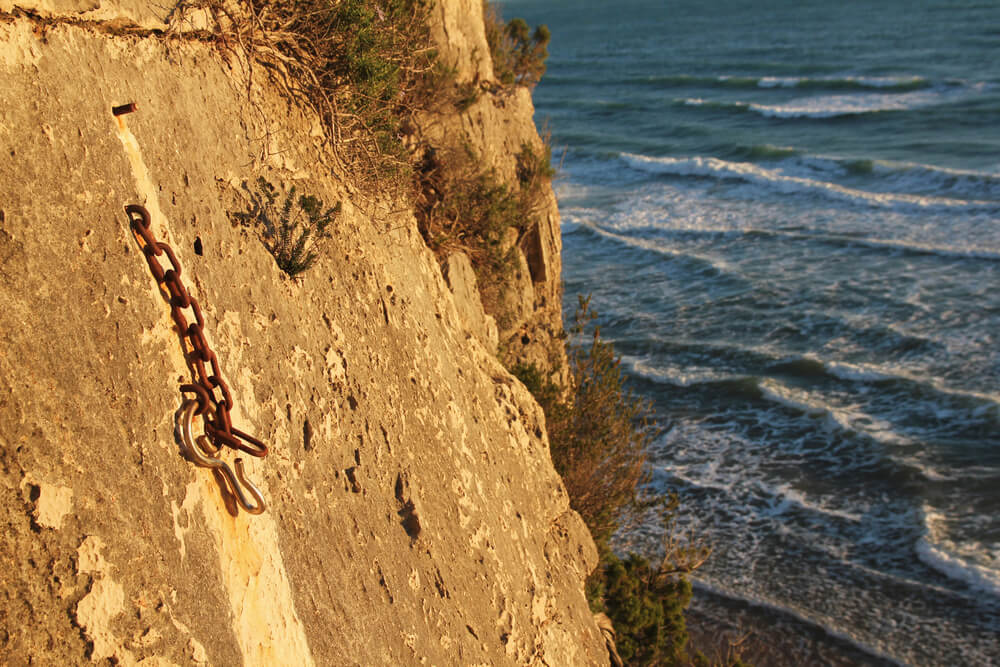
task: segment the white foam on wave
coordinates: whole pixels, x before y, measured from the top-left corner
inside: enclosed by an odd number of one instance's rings
[[[763,378],[759,384],[763,397],[777,403],[812,416],[819,416],[829,414],[831,409],[821,403],[812,401],[806,396],[790,388],[771,378]]]
[[[908,194],[992,201],[1000,200],[1000,179],[997,174],[987,171],[955,168],[915,162],[886,160],[877,158],[851,157],[797,152],[781,158],[781,167],[784,174],[825,179],[848,178],[863,178],[868,187],[877,188],[879,192]]]
[[[819,517],[823,520],[836,519],[856,524],[863,523],[862,513],[830,505],[837,498],[827,497],[811,498],[790,483],[772,484],[760,478],[752,459],[748,459],[744,450],[726,449],[726,459],[736,454],[740,463],[731,462],[728,466],[720,466],[720,456],[685,464],[673,461],[668,465],[657,465],[655,470],[691,489],[719,492],[727,498],[725,505],[730,512],[743,515],[746,523],[758,518],[778,518],[797,508],[807,519]],[[861,506],[854,508],[862,512],[867,511],[866,507]],[[839,560],[843,554],[832,554]],[[824,548],[817,544],[815,548]]]
[[[937,469],[932,467],[920,458],[903,456],[893,456],[894,460],[902,464],[919,471],[928,481],[937,482],[948,482],[960,479],[953,475],[949,475],[941,472]],[[962,478],[966,478],[964,471]]]
[[[859,364],[843,362],[830,361],[828,362],[822,362],[827,372],[831,375],[844,380],[859,382],[873,382],[888,381],[900,379],[903,376],[882,370],[875,366],[864,364]]]
[[[616,241],[627,246],[649,251],[670,258],[690,259],[710,266],[719,273],[731,275],[738,278],[743,278],[736,269],[721,259],[675,249],[667,245],[648,240],[635,238],[610,231],[581,216],[573,221],[584,226],[600,236]]]
[[[663,157],[659,158],[625,153],[620,156],[631,168],[655,174],[663,174],[717,178],[734,178],[790,194],[809,192],[820,194],[835,199],[879,207],[908,207],[922,209],[1000,209],[1000,202],[985,200],[969,200],[911,194],[870,192],[825,181],[787,174],[778,169],[766,168],[752,163],[732,162],[716,158],[699,156],[684,158]]]
[[[820,95],[798,98],[778,104],[766,104],[757,102],[708,100],[701,98],[686,98],[680,101],[687,105],[748,110],[770,118],[788,119],[801,118],[825,119],[834,117],[914,110],[945,103],[955,102],[991,89],[990,85],[984,82],[952,87],[941,86],[906,92],[861,92],[849,94]],[[892,78],[866,77],[830,79],[828,83],[851,83],[866,88],[889,88],[904,85],[915,85],[920,82],[916,79],[910,83]],[[798,87],[806,83],[821,82],[821,79],[797,79],[793,77],[766,77],[759,80],[757,86],[764,88],[787,88]]]
[[[789,77],[777,77],[768,76],[758,79],[757,86],[761,88],[792,88],[814,84],[841,85],[853,85],[866,88],[890,88],[916,86],[927,82],[925,78],[917,76],[905,76],[897,77],[889,76],[877,77],[871,76]]]
[[[758,484],[762,491],[775,497],[778,501],[769,513],[773,516],[784,514],[790,507],[795,506],[813,513],[839,518],[850,522],[859,523],[863,520],[861,515],[829,507],[821,501],[815,502],[810,500],[801,492],[788,484],[772,487],[762,484]]]
[[[839,116],[867,114],[894,111],[905,111],[933,106],[937,104],[953,102],[983,91],[987,88],[986,84],[981,83],[955,88],[937,88],[921,90],[905,93],[878,93],[827,95],[801,98],[777,105],[751,103],[747,108],[767,117],[778,118],[830,118]]]
[[[739,378],[735,376],[721,374],[709,368],[700,368],[665,366],[655,366],[637,357],[624,354],[621,359],[635,375],[662,384],[667,384],[679,387],[689,387],[714,382]]]
[[[919,385],[945,396],[981,405],[966,408],[973,417],[980,418],[992,415],[1000,420],[1000,394],[974,391],[952,387],[935,378],[918,376],[901,368],[826,359],[810,354],[802,356],[784,354],[770,347],[745,346],[733,343],[718,345],[717,354],[737,351],[742,355],[770,359],[770,365],[798,361],[813,362],[833,377],[850,382],[906,382]],[[764,377],[757,384],[764,398],[811,415],[826,415],[836,427],[847,430],[862,431],[877,440],[889,444],[899,444],[907,441],[903,436],[894,432],[891,424],[853,409],[835,409],[822,400],[789,387],[774,379]],[[753,376],[733,373],[722,373],[710,367],[665,366],[627,355],[622,358],[636,374],[652,381],[682,387],[688,387],[715,382],[738,381],[755,381]],[[672,340],[673,344],[705,346],[706,341]],[[928,479],[953,479],[947,475],[927,469]],[[940,417],[954,417],[953,413],[940,413]]]
[[[987,190],[991,197],[1000,186],[1000,174],[988,171],[961,169],[907,161],[873,160],[871,164],[872,172],[881,177],[910,184],[916,187],[935,187],[939,189],[949,189],[962,188]],[[857,160],[849,161],[833,158],[840,163],[848,162],[859,164]]]
[[[823,424],[826,431],[843,431],[861,433],[878,442],[885,444],[904,444],[908,441],[905,436],[895,431],[891,423],[876,418],[852,407],[834,407],[821,397],[814,396],[810,393],[791,388],[772,378],[763,378],[759,383],[762,396],[766,399],[810,416],[824,419]]]
[[[899,94],[829,95],[803,98],[776,105],[750,103],[747,108],[766,117],[777,118],[812,118],[821,119],[849,115],[855,115],[895,111],[904,111],[929,106],[943,100],[941,94],[927,91],[918,91],[913,93]]]
[[[768,76],[758,79],[757,86],[761,88],[786,88],[795,87],[805,82],[805,79],[798,77],[774,77]]]
[[[919,85],[926,82],[925,78],[918,76],[884,76],[880,77],[874,76],[859,76],[855,77],[845,77],[844,80],[849,81],[856,82],[866,87],[879,88],[889,88],[893,87]]]
[[[924,510],[926,533],[917,543],[915,548],[920,560],[930,567],[952,579],[960,581],[977,590],[1000,598],[1000,562],[995,558],[989,558],[989,549],[977,543],[957,544],[947,537],[944,516],[925,506]],[[1000,545],[994,545],[992,550],[996,553],[1000,552]],[[988,557],[991,563],[983,563]]]
[[[726,479],[720,479],[714,476],[705,477],[688,475],[672,466],[670,467],[659,466],[656,469],[666,473],[670,478],[682,482],[687,486],[694,489],[709,490],[719,491],[727,495],[732,495],[737,480],[733,477]]]
[[[833,235],[816,235],[808,238],[819,240],[828,240],[877,249],[884,249],[927,254],[941,257],[959,259],[981,259],[993,261],[1000,261],[1000,247],[996,250],[977,248],[943,247],[943,246],[916,242],[912,240],[902,240],[870,238],[866,239]]]
[[[752,103],[737,101],[729,101],[725,102],[714,100],[710,100],[703,98],[685,98],[674,102],[679,101],[688,106],[704,106],[713,108],[749,109]]]

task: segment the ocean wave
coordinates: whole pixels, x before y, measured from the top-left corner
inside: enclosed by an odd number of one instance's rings
[[[754,161],[768,161],[785,159],[798,156],[802,154],[800,150],[790,146],[776,146],[768,144],[759,144],[755,145],[738,147],[735,151],[735,154],[742,158]]]
[[[932,85],[928,79],[914,75],[890,76],[752,76],[730,75],[709,76],[687,75],[668,75],[626,79],[627,83],[643,85],[656,85],[668,87],[681,86],[696,86],[751,89],[784,88],[842,90],[869,90],[873,89],[886,90],[909,91],[926,88]],[[572,83],[587,83],[587,79],[583,77],[572,78]],[[563,79],[559,78],[556,83],[563,83]]]
[[[741,396],[751,400],[762,400],[777,404],[796,413],[821,421],[823,430],[859,434],[885,444],[901,444],[907,442],[907,438],[894,430],[890,423],[855,409],[845,409],[831,405],[820,396],[792,388],[771,377],[714,373],[707,369],[699,369],[693,372],[653,367],[633,357],[623,356],[623,360],[631,372],[653,382],[684,388],[695,386],[714,387],[716,392],[733,397]]]
[[[824,359],[811,355],[787,355],[766,347],[748,347],[733,343],[719,344],[707,342],[664,341],[662,353],[669,355],[688,352],[705,355],[714,359],[740,357],[748,372],[752,368],[764,368],[766,373],[785,374],[808,379],[826,377],[851,383],[907,385],[910,393],[926,396],[935,394],[963,402],[974,416],[981,416],[989,412],[1000,414],[1000,394],[952,387],[935,378],[921,378],[902,369],[872,364]],[[721,372],[715,368],[703,367],[692,368],[651,364],[648,359],[624,354],[622,359],[634,374],[655,382],[682,387],[689,387],[704,384],[726,384],[742,395],[761,396],[759,384],[765,377],[736,372]]]
[[[826,182],[836,182],[847,178],[853,183],[864,182],[865,191],[875,194],[894,194],[953,198],[959,201],[989,202],[995,205],[1000,201],[1000,164],[992,169],[973,170],[907,161],[898,161],[860,156],[841,156],[808,153],[799,147],[767,144],[720,146],[716,157],[729,164],[763,164],[785,176],[801,177]],[[619,158],[623,155],[613,155],[597,161],[585,170],[573,169],[571,176],[607,184],[609,176],[622,170],[610,170],[606,160]],[[640,155],[623,154],[637,158],[658,159]],[[706,161],[712,157],[701,157]]]
[[[660,158],[624,153],[620,157],[630,168],[652,174],[657,174],[722,179],[735,179],[790,194],[811,193],[850,203],[883,208],[898,208],[951,211],[961,210],[966,211],[978,210],[991,211],[1000,210],[1000,201],[955,199],[943,197],[909,194],[872,192],[844,186],[832,182],[787,174],[780,170],[744,162],[732,162],[712,157]]]
[[[757,82],[757,86],[763,88],[817,88],[840,89],[875,89],[909,91],[928,87],[932,84],[925,78],[918,76],[846,76],[840,77],[832,76],[830,77],[763,77]]]
[[[665,475],[674,484],[680,482],[690,489],[720,492],[744,507],[747,515],[758,518],[762,517],[775,518],[786,514],[795,507],[807,514],[828,519],[832,518],[854,524],[860,524],[863,519],[861,514],[832,507],[826,504],[823,499],[815,500],[807,498],[805,494],[794,488],[789,484],[774,486],[759,480],[748,482],[743,474],[719,475],[714,470],[708,475],[693,476],[673,465],[669,469],[665,467],[657,467],[655,471]],[[759,505],[755,509],[752,505]]]
[[[923,182],[927,181],[931,184],[941,187],[953,187],[957,184],[975,187],[1000,187],[1000,173],[995,172],[958,169],[912,162],[903,162],[849,158],[826,158],[852,172],[871,173],[886,177],[907,176],[916,176]]]
[[[890,381],[899,379],[900,375],[896,375],[881,370],[875,366],[864,364],[855,364],[844,362],[827,362],[825,371],[835,377],[845,380],[860,382],[875,382]]]
[[[770,365],[770,369],[802,376],[830,376],[843,380],[854,382],[882,382],[893,381],[902,379],[902,375],[884,370],[872,365],[824,360],[811,356],[803,356],[782,359],[778,360]]]
[[[974,560],[977,551],[980,555],[984,549],[978,544],[964,545],[964,551],[970,551],[974,553],[959,553],[961,547],[947,538],[943,527],[944,517],[926,507],[924,508],[926,533],[915,545],[917,555],[924,564],[952,579],[963,582],[972,589],[995,596],[1000,598],[1000,563],[994,562],[991,566]]]
[[[831,95],[796,99],[782,104],[770,104],[750,103],[747,108],[766,117],[787,119],[792,118],[804,118],[823,119],[842,116],[905,111],[931,106],[949,100],[939,93],[928,91],[920,91],[911,93],[901,94]]]
[[[684,368],[672,367],[664,368],[651,365],[636,357],[628,355],[622,355],[621,360],[632,373],[636,375],[660,384],[667,384],[683,388],[712,383],[727,381],[731,382],[741,380],[735,376],[722,374],[707,368]]]
[[[1000,200],[1000,173],[957,169],[926,164],[854,157],[842,157],[804,154],[791,148],[786,156],[776,152],[774,157],[769,157],[764,146],[759,153],[751,151],[748,158],[763,161],[786,158],[780,163],[784,173],[791,171],[795,175],[829,174],[833,178],[846,176],[864,178],[884,192],[913,193],[931,193],[941,196],[977,199]]]
[[[660,224],[633,224],[628,230],[652,230],[664,237],[679,238],[758,239],[774,239],[827,244],[847,248],[865,248],[905,255],[932,256],[947,259],[965,259],[995,262],[1000,261],[1000,245],[994,250],[982,246],[968,247],[953,247],[920,242],[916,240],[865,238],[854,235],[811,232],[805,230],[767,229],[752,227],[725,227],[667,226]],[[594,229],[595,224],[580,221],[585,217],[583,208],[568,208],[562,211],[562,222],[568,229],[581,224]],[[589,219],[602,217],[599,211],[589,210]],[[926,341],[936,344],[941,341]],[[688,221],[671,221],[675,223]]]
[[[931,88],[923,88],[909,92],[889,92],[825,95],[798,98],[777,104],[748,101],[728,101],[699,98],[685,98],[678,100],[682,105],[753,112],[769,118],[782,119],[827,119],[836,117],[907,111],[956,102],[987,90],[989,85],[983,83],[964,86],[938,86]]]
[[[826,394],[827,389],[808,390],[787,384],[776,377],[753,374],[752,368],[765,367],[764,372],[808,378],[825,377],[846,382],[887,384],[878,396],[895,396],[912,410],[930,411],[957,424],[960,414],[975,423],[1000,416],[1000,396],[950,388],[935,380],[923,380],[901,371],[860,364],[819,360],[813,357],[778,358],[764,350],[742,349],[735,351],[745,358],[746,371],[742,374],[739,369],[723,370],[703,366],[683,367],[650,363],[648,359],[624,354],[622,360],[628,373],[654,383],[681,388],[697,388],[734,399],[763,400],[810,419],[821,431],[863,436],[875,442],[896,447],[911,444],[913,435],[899,430],[891,417],[884,414],[887,399],[880,402],[874,412],[866,411],[855,405],[839,405]],[[939,469],[922,459],[897,452],[890,457],[896,463],[932,482],[951,481],[968,478],[964,470]],[[731,358],[734,350],[728,347],[720,354]]]
[[[779,516],[785,513],[792,506],[798,507],[807,511],[829,517],[833,517],[854,523],[860,523],[863,517],[859,514],[829,507],[821,502],[811,501],[801,492],[787,484],[776,487],[771,487],[761,484],[763,490],[773,495],[778,501],[767,514],[771,516]]]
[[[959,479],[969,480],[971,477],[965,469],[961,470],[961,477],[954,475],[946,474],[928,464],[919,458],[895,455],[893,458],[896,462],[902,465],[916,470],[926,479],[931,482],[953,482]]]
[[[891,424],[855,409],[848,409],[835,407],[813,393],[795,389],[772,378],[761,378],[758,384],[760,394],[763,399],[777,404],[813,418],[822,418],[824,429],[852,433],[862,434],[877,442],[888,444],[904,444],[908,438],[894,430]]]
[[[959,248],[920,243],[908,240],[882,239],[867,239],[836,235],[816,235],[809,238],[813,240],[835,243],[845,245],[866,247],[874,249],[884,249],[908,254],[927,255],[956,259],[977,259],[991,261],[1000,261],[1000,249],[996,250],[977,248]]]
[[[674,249],[668,246],[648,240],[635,238],[610,231],[583,219],[576,219],[575,223],[597,235],[617,242],[626,246],[654,253],[668,258],[688,260],[702,265],[717,276],[727,276],[740,280],[744,278],[731,266],[720,259]]]

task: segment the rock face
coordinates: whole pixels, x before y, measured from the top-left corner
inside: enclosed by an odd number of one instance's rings
[[[487,326],[468,311],[469,287],[449,286],[416,229],[414,217],[395,202],[367,200],[325,157],[318,120],[256,80],[249,88],[241,61],[203,43],[118,32],[55,3],[45,24],[27,14],[0,17],[0,148],[0,554],[2,565],[0,662],[167,664],[271,665],[540,664],[606,664],[607,654],[583,596],[582,581],[596,562],[596,549],[551,466],[542,413],[529,394],[495,359]],[[156,286],[122,208],[134,202],[149,209],[155,234],[173,247],[190,290],[203,307],[208,338],[235,398],[234,425],[268,442],[271,455],[248,461],[248,474],[263,490],[269,510],[259,516],[229,514],[212,475],[181,458],[176,424],[182,400],[177,386],[192,379],[165,297]],[[242,186],[262,175],[343,204],[325,255],[300,280],[285,277],[253,231],[233,222],[232,213],[247,209]],[[548,215],[546,277],[534,285],[539,317],[551,319],[558,268],[558,226]],[[443,30],[469,62],[482,29],[458,20],[463,3],[442,0]],[[496,105],[467,121],[500,138],[486,123],[510,124],[512,146],[534,131],[524,107],[515,120]],[[160,13],[159,6],[98,6],[116,26]],[[140,109],[117,122],[110,107],[130,102]]]
[[[457,0],[437,3],[435,10],[439,27],[431,31],[444,61],[455,68],[460,82],[473,84],[481,91],[477,99],[463,112],[444,115],[434,114],[422,117],[419,124],[422,141],[431,146],[472,151],[481,161],[482,168],[492,170],[506,183],[516,183],[517,154],[527,145],[538,155],[543,155],[544,146],[534,123],[534,109],[529,90],[525,87],[501,88],[494,79],[491,57],[482,29],[482,4],[477,0]],[[535,212],[537,223],[520,236],[516,234],[511,242],[516,245],[516,266],[509,290],[489,314],[495,318],[501,347],[509,360],[534,363],[561,378],[565,378],[566,360],[563,344],[560,222],[556,199],[550,187],[546,187]],[[469,37],[474,27],[476,38]]]

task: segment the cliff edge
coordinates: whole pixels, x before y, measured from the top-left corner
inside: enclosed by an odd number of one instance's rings
[[[0,156],[0,559],[0,662],[259,665],[606,664],[608,656],[583,594],[583,580],[597,562],[596,550],[550,462],[543,415],[531,396],[497,361],[460,257],[446,280],[403,201],[368,197],[333,158],[318,119],[208,40],[163,38],[173,9],[141,0],[1,0],[0,7]],[[170,244],[205,317],[205,333],[233,393],[233,424],[270,444],[269,457],[247,460],[247,474],[262,490],[269,509],[259,516],[229,512],[214,476],[183,458],[178,431],[182,384],[192,378],[167,300],[154,281],[122,207],[145,205],[156,237]],[[297,280],[284,275],[255,233],[232,218],[248,206],[245,185],[262,176],[342,204],[325,255]],[[537,239],[518,239],[530,279],[532,307],[504,333],[531,346],[530,328],[558,331],[558,219],[553,200]],[[440,125],[479,133],[498,169],[514,169],[509,149],[537,139],[526,92],[499,101],[488,97]],[[436,37],[456,59],[470,64],[463,76],[489,78],[478,2],[438,0]],[[139,110],[118,119],[111,107],[132,102]]]

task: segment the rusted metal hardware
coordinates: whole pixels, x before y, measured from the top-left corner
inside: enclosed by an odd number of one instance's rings
[[[205,434],[188,446],[190,456],[199,465],[219,469],[233,488],[245,510],[253,514],[263,512],[263,503],[256,488],[245,479],[241,462],[237,459],[235,477],[229,468],[216,457],[224,445],[258,457],[265,457],[269,450],[261,441],[233,426],[230,415],[234,404],[228,384],[223,380],[218,358],[204,337],[204,318],[198,301],[190,295],[181,278],[182,269],[170,245],[158,241],[152,232],[149,213],[143,206],[133,204],[125,207],[133,231],[142,244],[142,250],[155,280],[168,294],[172,317],[182,338],[187,341],[191,349],[187,357],[197,376],[196,382],[180,385],[180,392],[194,395],[190,400],[192,416],[203,416]],[[236,483],[237,478],[249,487],[258,505],[249,504]],[[195,322],[188,322],[184,309],[191,309]],[[158,258],[165,256],[171,268],[165,269]],[[209,458],[215,463],[204,463]]]
[[[120,116],[126,114],[135,112],[137,109],[137,104],[133,102],[128,104],[113,107],[112,112],[114,116]]]
[[[211,447],[206,436],[192,437],[192,422],[199,404],[195,400],[186,399],[182,407],[181,433],[187,456],[198,466],[216,469],[221,472],[241,507],[247,512],[254,515],[261,514],[266,508],[263,496],[259,489],[246,477],[242,459],[238,458],[235,461],[236,470],[235,474],[227,464],[211,454],[206,455]],[[241,484],[247,487],[254,503],[247,499]]]
[[[233,427],[231,422],[230,413],[234,404],[228,384],[223,379],[217,356],[210,347],[204,336],[204,318],[198,301],[191,297],[181,278],[182,273],[180,265],[171,247],[167,244],[156,240],[151,230],[149,214],[141,205],[129,205],[124,208],[129,215],[133,231],[144,241],[142,249],[154,278],[170,295],[171,314],[182,337],[187,339],[192,349],[189,359],[197,374],[197,383],[181,385],[182,392],[195,394],[198,405],[197,415],[203,415],[211,409],[215,419],[206,419],[206,432],[217,446],[224,444],[258,457],[266,456],[268,449],[261,441]],[[189,324],[183,311],[189,307],[192,311],[196,320]],[[171,267],[165,270],[157,258],[165,254]],[[211,375],[207,371],[206,363],[211,367]],[[221,396],[217,397],[215,389],[220,390]]]

